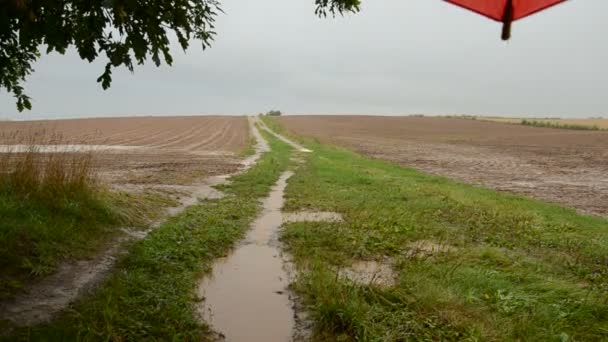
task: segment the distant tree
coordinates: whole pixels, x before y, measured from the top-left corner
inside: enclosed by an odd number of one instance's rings
[[[75,48],[81,58],[90,62],[100,57],[106,60],[105,69],[97,80],[105,90],[111,85],[112,68],[122,65],[132,72],[135,64],[144,64],[149,58],[158,67],[163,59],[169,65],[173,64],[169,46],[169,33],[174,33],[182,49],[187,49],[191,39],[199,40],[205,50],[215,37],[214,24],[215,18],[221,10],[219,0],[148,0],[144,1],[130,0],[0,0],[0,86],[15,96],[18,110],[31,109],[30,98],[25,94],[22,83],[33,71],[32,65],[40,56],[40,49],[48,53],[55,51],[63,55],[69,47]],[[360,0],[316,0],[316,15],[323,17],[359,10]]]
[[[282,114],[283,113],[279,110],[271,110],[265,114],[268,116],[281,116]]]

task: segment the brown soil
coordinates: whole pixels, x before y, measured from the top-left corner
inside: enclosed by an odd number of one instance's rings
[[[59,120],[16,122],[0,122],[0,144],[12,144],[13,133],[18,131],[27,136],[32,133],[44,131],[62,136],[62,143],[124,147],[119,149],[102,150],[95,153],[97,169],[104,180],[118,184],[128,183],[147,184],[188,184],[199,177],[230,173],[239,169],[239,159],[234,156],[248,144],[248,123],[244,117],[194,116],[191,117],[144,117]]]
[[[608,216],[608,132],[583,131],[530,127],[500,123],[450,118],[413,117],[347,116],[288,116],[279,119],[288,129],[297,134],[316,138],[323,142],[336,144],[370,156],[398,162],[405,166],[475,184],[487,186],[498,190],[512,192],[573,207],[584,213]]]

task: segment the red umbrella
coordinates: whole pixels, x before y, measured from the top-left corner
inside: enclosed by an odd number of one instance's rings
[[[557,4],[567,0],[444,0],[470,10],[495,20],[503,23],[502,39],[507,41],[510,37],[510,33],[511,23],[516,20],[523,18]]]

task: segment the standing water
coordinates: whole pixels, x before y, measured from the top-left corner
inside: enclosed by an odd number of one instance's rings
[[[199,295],[205,298],[201,313],[206,321],[229,341],[291,341],[294,325],[294,313],[287,293],[288,275],[284,268],[278,242],[278,231],[282,222],[281,208],[284,202],[283,194],[288,180],[293,173],[288,171],[282,174],[263,203],[263,212],[254,222],[244,242],[228,257],[220,259],[214,266],[212,275],[202,283],[199,289]]]

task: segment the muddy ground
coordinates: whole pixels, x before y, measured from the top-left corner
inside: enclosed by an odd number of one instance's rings
[[[208,116],[192,116],[188,117],[146,117],[51,120],[19,122],[0,122],[0,144],[28,143],[32,138],[32,134],[41,134],[47,137],[34,138],[38,144],[54,143],[59,144],[97,145],[101,147],[94,150],[96,170],[105,182],[118,186],[125,184],[188,184],[201,177],[231,173],[237,170],[240,162],[237,154],[248,144],[248,124],[245,117]],[[51,134],[59,137],[51,139]],[[113,148],[104,150],[104,146]]]
[[[500,123],[450,118],[413,117],[347,116],[288,116],[280,118],[280,122],[296,134],[317,138],[322,142],[336,144],[370,156],[398,162],[403,165],[441,176],[445,176],[472,184],[487,186],[498,190],[511,192],[572,207],[585,213],[608,217],[608,132],[584,131],[530,127]]]

